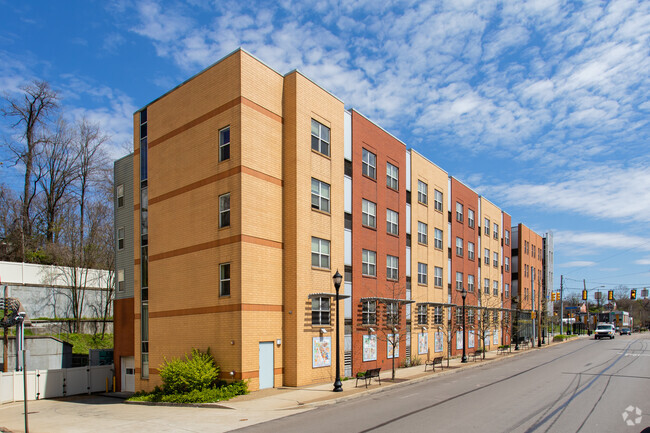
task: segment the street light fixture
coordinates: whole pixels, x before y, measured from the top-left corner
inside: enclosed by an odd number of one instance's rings
[[[341,274],[337,270],[333,277],[333,282],[335,287],[336,293],[336,360],[336,375],[334,385],[333,392],[343,392],[342,385],[340,375],[340,362],[339,339],[339,318],[340,314],[339,303],[339,292],[340,288],[343,278]]]
[[[17,329],[20,333],[20,335],[16,335],[17,340],[19,340],[20,349],[22,350],[22,368],[24,391],[24,414],[25,432],[28,433],[29,432],[28,423],[28,406],[27,383],[26,358],[26,351],[24,345],[24,332],[26,312],[19,312],[15,319],[17,325]]]
[[[467,363],[466,348],[465,322],[465,307],[467,292],[465,288],[462,288],[461,293],[463,305],[462,303],[462,314],[463,318],[462,322],[463,344],[463,354],[461,360],[462,363]]]

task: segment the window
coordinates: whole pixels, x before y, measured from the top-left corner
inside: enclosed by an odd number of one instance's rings
[[[376,324],[376,301],[362,301],[362,325],[372,325]]]
[[[124,186],[122,185],[117,185],[116,189],[117,203],[117,207],[119,208],[124,206]]]
[[[542,259],[542,252],[541,248],[538,248],[538,258],[541,259]]]
[[[393,234],[394,235],[398,235],[398,213],[389,209],[387,209],[387,233]]]
[[[371,276],[376,277],[376,252],[364,249],[362,252],[362,274],[367,276]]]
[[[434,190],[434,202],[435,210],[442,212],[443,207],[442,204],[443,196],[442,192],[438,191],[439,190]]]
[[[230,263],[221,263],[220,266],[220,296],[230,296]]]
[[[427,306],[425,305],[419,305],[418,308],[418,324],[421,325],[425,325],[428,323],[427,312]]]
[[[473,293],[475,286],[474,288],[475,279],[474,275],[468,275],[467,278],[467,291]]]
[[[330,152],[330,129],[313,119],[311,121],[311,145],[312,149],[324,155],[329,156]]]
[[[499,292],[498,283],[498,281],[493,281],[493,294],[494,296],[498,296]]]
[[[427,224],[418,221],[418,242],[426,245],[428,242],[428,235],[427,237],[428,228]]]
[[[510,294],[510,286],[507,282],[504,286],[504,293],[506,298],[509,298]]]
[[[387,186],[395,190],[398,190],[398,168],[390,163],[387,163]]]
[[[475,215],[473,210],[469,209],[468,210],[467,212],[468,216],[468,227],[473,228],[474,228],[475,224],[475,219],[474,215]]]
[[[536,255],[535,252],[536,250],[534,246],[532,248],[531,255],[534,259]]]
[[[463,288],[463,273],[459,272],[456,272],[456,289],[458,290],[462,290]]]
[[[392,280],[398,280],[398,257],[387,255],[387,274],[386,278]]]
[[[428,185],[422,181],[418,180],[418,202],[422,204],[427,205],[428,203]]]
[[[376,180],[376,155],[373,153],[365,149],[362,149],[362,174]]]
[[[484,281],[484,293],[488,295],[490,294],[490,280],[487,278],[485,278]]]
[[[463,205],[457,202],[456,203],[456,219],[457,221],[462,223],[463,221]]]
[[[493,237],[494,239],[498,239],[499,237],[499,225],[495,223],[493,225]]]
[[[463,323],[463,311],[461,307],[456,307],[456,323],[460,325],[461,324]]]
[[[456,237],[456,255],[462,257],[463,255],[463,239],[458,237]]]
[[[473,324],[474,322],[475,312],[473,308],[469,308],[467,311],[467,321],[469,324]]]
[[[442,287],[442,279],[443,269],[440,267],[434,267],[434,286],[437,287]]]
[[[529,252],[529,246],[528,241],[524,241],[524,251],[527,255]]]
[[[484,264],[488,266],[490,265],[490,250],[488,249],[484,249]]]
[[[376,228],[376,204],[367,200],[362,199],[362,224],[372,228]]]
[[[484,225],[485,235],[488,236],[490,235],[490,220],[487,218],[485,218],[484,221]]]
[[[504,257],[504,268],[506,272],[509,272],[510,270],[510,258],[508,257]]]
[[[124,227],[120,227],[117,231],[117,249],[121,251],[124,247],[124,241],[125,231]]]
[[[435,306],[434,309],[434,324],[442,324],[442,319],[443,315],[442,306]]]
[[[389,326],[394,326],[399,324],[399,306],[397,302],[388,302],[386,305],[386,321]]]
[[[119,292],[123,292],[125,288],[124,275],[124,271],[123,269],[119,269],[117,273],[117,291]]]
[[[499,260],[499,256],[498,252],[493,252],[493,267],[498,267]]]
[[[229,126],[219,130],[219,162],[224,161],[230,159],[230,128]]]
[[[312,209],[319,210],[325,212],[330,212],[330,185],[316,179],[312,178],[311,181],[311,203]]]
[[[314,267],[325,268],[329,269],[330,265],[330,241],[314,237],[312,237],[312,266]]]
[[[312,325],[330,325],[330,297],[317,297],[312,299]]]
[[[418,265],[418,284],[427,285],[428,283],[428,264],[419,262]]]
[[[468,257],[470,260],[474,260],[475,256],[475,244],[471,242],[468,242],[467,248],[468,250]]]
[[[435,228],[434,237],[434,247],[437,249],[442,249],[443,242],[442,238],[443,234],[441,229]]]
[[[510,245],[510,234],[509,230],[505,230],[504,233],[504,241],[506,245]]]
[[[219,227],[221,228],[230,226],[230,193],[219,196]]]
[[[493,322],[494,324],[498,324],[499,322],[499,311],[495,310],[493,312]]]

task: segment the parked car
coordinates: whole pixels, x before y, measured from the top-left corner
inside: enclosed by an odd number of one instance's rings
[[[606,337],[611,339],[615,339],[615,329],[614,325],[606,323],[602,323],[597,325],[595,332],[594,339],[601,339]]]
[[[622,327],[621,329],[620,327],[620,335],[630,335],[631,333],[631,332],[630,328],[626,327]]]

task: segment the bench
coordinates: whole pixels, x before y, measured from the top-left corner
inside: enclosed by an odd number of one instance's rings
[[[357,373],[355,387],[357,387],[359,379],[365,382],[366,389],[373,378],[376,378],[381,386],[381,381],[379,375],[381,368],[375,368],[373,369],[369,369],[364,372]]]
[[[443,356],[438,356],[440,357],[436,357],[431,360],[426,360],[425,362],[425,366],[424,370],[426,373],[427,369],[427,366],[431,366],[433,371],[435,371],[435,365],[439,365],[442,370],[443,368]]]
[[[480,359],[483,354],[483,350],[481,349],[479,349],[475,351],[468,354],[468,357],[472,357],[475,362],[476,360],[477,355],[479,358]]]

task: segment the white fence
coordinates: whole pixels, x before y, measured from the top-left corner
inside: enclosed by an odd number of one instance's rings
[[[108,380],[109,391],[113,387],[114,365],[92,366],[53,370],[43,370],[27,371],[27,388],[28,400],[33,400],[83,394],[106,391],[106,381]],[[24,397],[23,383],[23,372],[15,372],[0,373],[0,404],[18,401],[22,401]]]

